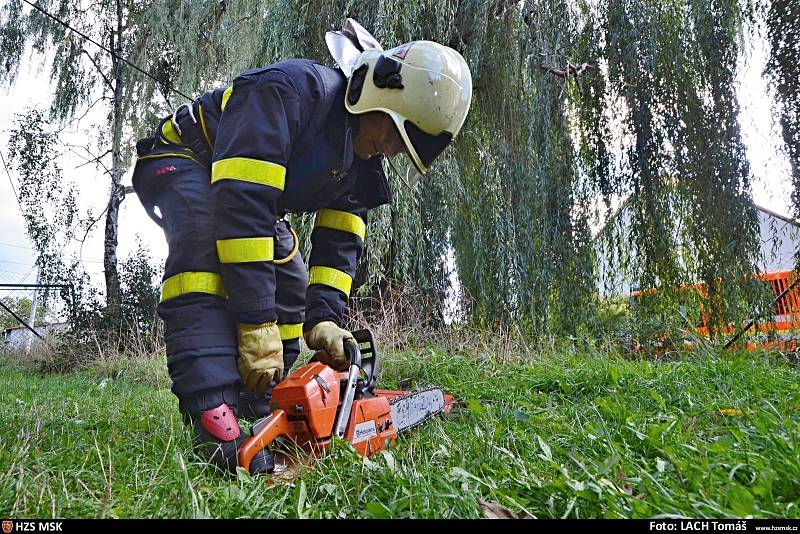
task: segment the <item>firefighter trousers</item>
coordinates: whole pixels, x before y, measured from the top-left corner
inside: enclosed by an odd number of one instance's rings
[[[133,177],[134,189],[149,216],[163,229],[169,249],[164,271],[161,299],[157,310],[164,323],[167,361],[173,393],[178,397],[182,413],[195,416],[224,402],[235,409],[238,401],[241,384],[237,363],[238,354],[236,325],[228,314],[215,242],[211,207],[209,202],[210,182],[209,168],[191,151],[178,145],[170,146],[146,138],[137,145],[139,155]],[[304,315],[307,272],[300,254],[295,254],[288,262],[282,263],[278,259],[289,257],[296,244],[287,220],[279,220],[275,229],[276,312],[283,342],[283,353],[285,372],[289,370],[299,355]]]

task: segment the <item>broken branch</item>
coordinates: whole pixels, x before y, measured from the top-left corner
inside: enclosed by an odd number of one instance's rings
[[[569,76],[575,76],[576,78],[581,75],[587,70],[594,68],[594,65],[585,62],[578,67],[568,63],[567,69],[563,69],[542,64],[539,67],[546,72],[550,73],[563,79],[565,79]]]

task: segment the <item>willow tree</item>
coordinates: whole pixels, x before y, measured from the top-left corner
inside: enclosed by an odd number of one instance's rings
[[[792,186],[791,196],[795,217],[800,219],[800,7],[797,2],[782,0],[765,1],[767,35],[770,46],[770,57],[765,70],[765,76],[770,81],[775,93],[778,119],[786,153],[790,162]]]
[[[758,294],[758,286],[750,280],[760,254],[758,222],[750,194],[750,171],[740,134],[735,83],[743,31],[751,18],[750,5],[739,0],[644,2],[632,0],[615,0],[609,3],[607,41],[610,90],[622,98],[625,128],[634,141],[626,146],[624,184],[632,196],[630,244],[635,250],[635,270],[640,287],[669,289],[702,280],[706,308],[717,325],[730,322],[745,311],[737,306],[743,293],[751,303]]]
[[[122,177],[130,166],[137,138],[150,134],[158,119],[201,92],[208,85],[232,79],[233,74],[251,65],[252,54],[241,54],[242,50],[256,51],[263,30],[265,2],[252,1],[222,2],[213,1],[187,2],[176,0],[148,3],[127,0],[75,1],[63,0],[37,0],[33,9],[28,1],[10,0],[0,8],[0,80],[13,89],[22,59],[28,57],[49,65],[52,90],[50,120],[64,125],[76,117],[84,117],[92,108],[99,107],[106,117],[101,124],[93,124],[88,130],[93,145],[82,147],[81,156],[98,167],[109,182],[108,201],[94,221],[105,225],[103,253],[107,307],[113,315],[120,307],[120,282],[117,265],[118,217],[121,203],[130,191],[122,187]]]
[[[492,322],[515,318],[538,328],[574,324],[574,313],[586,311],[594,283],[586,217],[587,197],[574,148],[570,114],[576,100],[592,100],[591,109],[598,109],[597,79],[580,86],[571,76],[558,76],[558,68],[592,54],[586,48],[597,45],[584,35],[595,30],[587,3],[549,2],[495,2],[457,1],[311,3],[289,2],[274,5],[267,13],[269,27],[260,59],[264,62],[287,57],[312,57],[330,64],[324,45],[324,31],[339,28],[345,15],[356,18],[387,46],[415,39],[431,39],[459,49],[471,65],[474,81],[473,107],[458,141],[429,176],[411,191],[392,175],[396,202],[373,213],[364,264],[365,292],[388,280],[436,291],[443,299],[447,278],[446,252],[453,248],[460,281],[473,300],[476,315]],[[583,143],[588,154],[606,151],[592,138]],[[591,163],[593,177],[608,165]]]
[[[110,310],[118,309],[120,293],[116,251],[117,244],[119,207],[125,195],[125,190],[121,183],[126,161],[124,138],[125,117],[122,111],[125,101],[137,96],[137,82],[120,59],[130,50],[131,44],[127,38],[130,27],[136,25],[141,11],[135,2],[110,1],[96,2],[38,2],[37,6],[78,30],[73,32],[40,10],[33,9],[23,10],[23,1],[11,0],[3,6],[0,22],[0,36],[5,45],[0,50],[3,66],[0,76],[5,82],[13,85],[22,59],[29,44],[33,55],[42,58],[52,55],[50,79],[54,87],[50,111],[51,119],[63,123],[101,101],[108,101],[108,112],[105,125],[99,132],[96,140],[100,153],[86,148],[92,159],[103,166],[110,183],[108,203],[103,211],[105,218],[104,263],[107,303]],[[115,55],[107,53],[76,32],[83,34],[113,51]]]

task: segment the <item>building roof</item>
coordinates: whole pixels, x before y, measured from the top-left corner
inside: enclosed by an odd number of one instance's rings
[[[55,323],[47,323],[34,325],[34,328],[47,328],[55,326],[64,326],[68,324],[67,322],[57,322]],[[29,329],[25,326],[20,325],[16,327],[11,327],[4,329],[5,333],[17,330],[25,330]]]
[[[599,236],[612,221],[614,221],[627,206],[632,196],[633,195],[629,195],[597,231],[593,238],[593,242]],[[800,221],[794,219],[786,215],[783,215],[756,203],[753,203],[756,209],[770,215],[782,220],[799,228],[800,228]]]
[[[780,219],[791,224],[795,226],[800,227],[800,221],[794,219],[788,216],[780,214],[762,206],[755,204],[755,207],[761,211]]]

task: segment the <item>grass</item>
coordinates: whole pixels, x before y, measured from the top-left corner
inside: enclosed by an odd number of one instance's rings
[[[41,375],[5,359],[0,368],[0,517],[481,517],[479,501],[498,502],[514,513],[538,517],[800,517],[800,414],[800,369],[778,359],[750,354],[708,358],[690,354],[668,362],[630,361],[593,351],[558,350],[523,363],[499,365],[490,354],[449,354],[429,348],[390,355],[380,383],[384,387],[440,385],[463,401],[457,410],[405,435],[391,451],[363,461],[341,442],[324,459],[307,462],[294,480],[220,476],[192,452],[190,432],[182,426],[161,359],[105,361],[95,367],[63,375]]]

